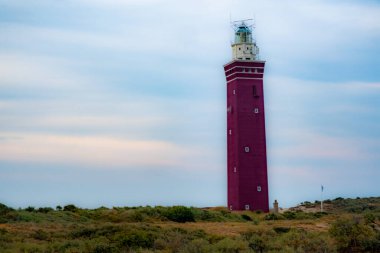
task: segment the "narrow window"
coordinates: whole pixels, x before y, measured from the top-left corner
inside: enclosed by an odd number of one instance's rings
[[[232,134],[232,130],[230,128],[229,133],[230,136]]]
[[[244,149],[247,154],[250,150],[250,149],[247,145]]]
[[[253,86],[253,96],[257,96],[257,91],[256,86]]]
[[[246,58],[246,60],[250,60],[250,58]]]
[[[255,108],[254,111],[255,114],[258,114],[259,113],[259,109],[257,108]]]
[[[229,208],[232,212],[233,209],[233,206],[231,204]]]
[[[245,210],[249,210],[250,208],[250,206],[249,205],[245,205]]]
[[[236,173],[237,172],[236,165],[234,168],[234,173]]]
[[[254,73],[257,73],[258,72],[256,68],[254,69]]]
[[[234,96],[236,93],[235,88],[233,91]]]
[[[257,186],[257,191],[260,192],[261,192],[261,186]]]

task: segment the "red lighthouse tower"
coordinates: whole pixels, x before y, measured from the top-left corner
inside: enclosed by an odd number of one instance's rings
[[[239,21],[235,27],[235,39],[232,45],[233,59],[224,66],[227,84],[227,167],[228,189],[228,206],[230,210],[261,210],[265,212],[269,212],[266,146],[266,142],[264,108],[263,79],[265,62],[258,59],[258,54],[259,50],[252,38],[252,26],[247,25],[244,21]]]

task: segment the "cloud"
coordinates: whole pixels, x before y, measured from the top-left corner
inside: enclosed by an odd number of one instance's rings
[[[5,161],[38,163],[63,164],[86,166],[105,169],[150,166],[166,166],[171,167],[181,165],[182,161],[190,156],[195,155],[194,151],[171,142],[148,140],[132,140],[120,138],[115,138],[103,136],[77,136],[40,134],[18,133],[3,133],[0,143],[0,160]]]
[[[275,134],[275,138],[292,140],[292,144],[286,146],[274,148],[271,154],[274,157],[279,157],[296,160],[301,159],[311,159],[316,161],[325,160],[340,160],[344,161],[351,160],[367,160],[370,156],[363,147],[366,146],[364,140],[358,140],[354,138],[342,138],[319,133],[308,130],[294,129]]]
[[[40,94],[47,93],[53,91],[57,93],[65,91],[77,92],[85,90],[84,88],[94,86],[95,82],[89,78],[78,74],[67,66],[68,63],[58,58],[7,52],[0,52],[0,89],[11,89],[16,91],[19,93],[23,93],[26,91],[31,91],[40,92]]]

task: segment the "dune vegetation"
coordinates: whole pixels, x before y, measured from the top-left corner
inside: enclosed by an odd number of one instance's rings
[[[213,252],[233,253],[238,252],[349,252],[380,252],[380,198],[364,198],[348,199],[339,198],[325,201],[325,212],[319,212],[319,202],[305,202],[294,208],[283,210],[279,214],[243,211],[239,212],[231,212],[224,207],[206,208],[197,208],[180,206],[166,207],[159,206],[153,207],[121,207],[89,209],[80,208],[74,205],[51,207],[33,207],[15,209],[0,203],[0,252],[141,252],[177,252],[182,253]]]

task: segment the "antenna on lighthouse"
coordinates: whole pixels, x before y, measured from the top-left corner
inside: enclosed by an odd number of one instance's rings
[[[234,31],[234,42],[231,44],[233,53],[233,59],[240,60],[259,60],[259,49],[256,44],[256,42],[253,37],[254,21],[253,19],[243,19],[241,20],[231,21],[231,25]]]
[[[255,19],[242,19],[244,20],[240,20],[230,21],[232,27],[235,31],[240,27],[238,26],[245,25],[247,27],[252,28],[250,29],[255,28],[254,26],[254,22],[251,24],[248,23],[252,23],[248,21],[252,21]]]

